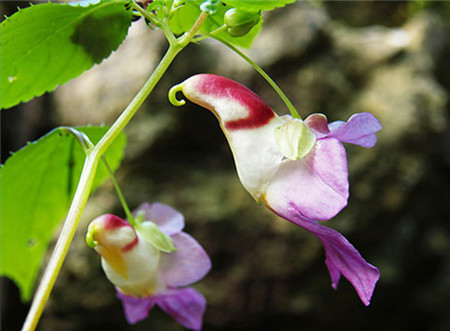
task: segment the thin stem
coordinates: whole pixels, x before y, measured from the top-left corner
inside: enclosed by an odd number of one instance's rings
[[[148,96],[179,52],[190,43],[208,15],[202,12],[194,25],[189,32],[185,34],[170,45],[166,53],[147,81],[128,106],[94,148],[88,151],[78,185],[67,216],[55,247],[41,281],[35,295],[29,312],[23,326],[22,331],[34,331],[37,325],[65,258],[78,225],[85,205],[89,195],[100,159],[107,149],[117,137],[139,108]]]
[[[30,309],[22,329],[24,331],[31,331],[35,329],[42,313],[68,250],[72,239],[74,235],[89,194],[95,175],[98,164],[98,157],[90,151],[86,157],[79,183],[73,200],[66,219],[51,257],[43,275]]]
[[[146,99],[174,59],[181,50],[182,48],[178,46],[178,43],[173,45],[170,45],[166,53],[160,62],[142,88],[106,133],[94,148],[94,152],[97,154],[102,155],[106,150],[122,131]]]
[[[162,22],[154,15],[150,13],[137,4],[136,1],[133,0],[132,3],[134,9],[139,12],[142,16],[148,20],[157,27],[161,29],[166,37],[169,43],[170,44],[175,43],[176,39],[174,35],[164,22]]]
[[[208,16],[207,12],[202,12],[199,16],[198,18],[191,29],[179,39],[180,43],[184,47],[193,40],[193,39]]]
[[[161,61],[143,87],[111,127],[94,148],[94,153],[102,155],[116,138],[131,119],[148,96],[167,69],[173,60],[182,49],[191,41],[208,15],[203,11],[190,31],[178,39],[176,43],[170,45],[166,53]]]
[[[226,24],[223,24],[223,25],[212,31],[207,35],[203,36],[205,38],[216,35],[217,34],[221,32],[226,30],[228,28]],[[199,40],[202,38],[200,37],[198,40]]]
[[[301,119],[301,117],[296,109],[285,94],[267,73],[257,64],[245,54],[233,45],[225,40],[219,37],[214,35],[208,34],[208,36],[220,42],[232,50],[240,56],[252,66],[271,86],[277,93],[283,101],[287,107],[293,117]]]
[[[101,158],[103,163],[109,174],[115,188],[116,192],[118,196],[127,218],[129,223],[133,226],[137,225],[134,219],[122,192],[113,172],[108,163],[104,155],[102,155]]]

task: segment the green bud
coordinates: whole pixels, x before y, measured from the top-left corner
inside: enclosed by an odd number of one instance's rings
[[[258,23],[261,18],[261,12],[253,12],[247,11],[243,9],[232,8],[227,11],[224,16],[224,22],[227,27],[227,31],[231,36],[236,37],[244,36],[246,34]]]

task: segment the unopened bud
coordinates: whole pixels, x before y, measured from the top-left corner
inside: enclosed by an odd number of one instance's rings
[[[244,36],[246,34],[258,23],[261,18],[261,12],[252,12],[241,9],[232,8],[227,11],[224,16],[224,22],[227,27],[227,31],[231,36],[236,37]]]

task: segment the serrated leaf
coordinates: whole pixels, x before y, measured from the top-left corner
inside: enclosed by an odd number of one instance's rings
[[[8,277],[15,281],[20,289],[23,302],[29,300],[32,294],[36,278],[42,265],[43,258],[56,229],[62,222],[67,212],[79,179],[85,156],[83,151],[73,136],[60,129],[55,129],[38,140],[28,144],[10,157],[0,169],[0,241],[1,245],[0,256],[0,274]],[[104,154],[113,170],[119,166],[126,142],[126,138],[122,133]],[[108,127],[86,127],[77,129],[85,132],[95,144],[106,131]],[[105,170],[101,164],[95,179],[94,187],[98,187],[108,176]]]
[[[175,251],[176,249],[171,238],[159,229],[159,227],[154,223],[150,221],[144,221],[144,222],[136,224],[135,229],[144,239],[146,241],[159,250],[163,252],[168,253]]]
[[[110,0],[84,6],[76,5],[48,3],[36,5],[20,10],[2,22],[0,28],[0,42],[1,46],[0,67],[0,108],[8,108],[53,90],[58,86],[78,76],[83,72],[110,55],[121,43],[125,37],[132,20],[132,11],[126,8],[130,0]]]

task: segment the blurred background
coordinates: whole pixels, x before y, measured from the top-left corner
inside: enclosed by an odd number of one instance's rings
[[[187,231],[202,244],[212,259],[213,270],[195,286],[208,300],[204,330],[397,330],[425,330],[442,331],[450,329],[450,141],[449,112],[450,72],[450,2],[406,1],[385,2],[379,1],[299,1],[265,16],[265,26],[247,54],[265,69],[280,86],[304,117],[313,112],[324,112],[330,120],[346,119],[354,112],[372,112],[384,125],[377,144],[372,150],[347,145],[351,194],[348,207],[327,224],[343,233],[368,261],[380,269],[381,275],[370,306],[365,307],[348,281],[342,278],[337,292],[332,289],[322,246],[317,238],[257,205],[240,184],[227,143],[213,114],[191,104],[176,109],[167,100],[168,88],[201,71],[215,73],[234,79],[253,89],[279,114],[288,112],[277,95],[251,67],[226,48],[213,41],[190,46],[180,54],[151,96],[126,129],[128,144],[126,155],[117,176],[131,209],[144,202],[159,201],[173,206],[185,214]],[[3,163],[11,152],[60,125],[111,124],[139,89],[157,63],[167,46],[161,32],[148,30],[142,20],[133,24],[123,45],[111,57],[78,78],[35,100],[1,112],[1,159]],[[109,182],[90,198],[79,229],[38,328],[42,331],[115,330],[184,330],[158,309],[153,310],[148,319],[133,326],[127,324],[113,287],[105,278],[97,254],[84,243],[87,223],[105,212],[124,216],[112,186]],[[20,330],[29,306],[20,302],[17,286],[6,278],[1,280],[1,330]],[[10,14],[25,2],[1,1],[2,14]]]

